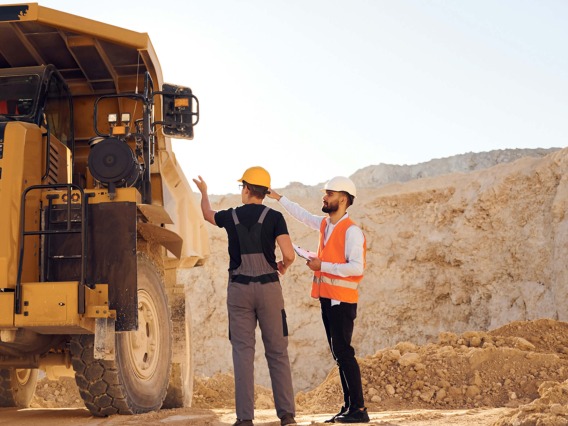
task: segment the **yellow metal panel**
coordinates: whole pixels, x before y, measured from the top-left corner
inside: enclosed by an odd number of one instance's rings
[[[86,311],[85,316],[91,318],[116,318],[116,311],[109,309],[108,298],[108,284],[97,284],[94,290],[87,289],[85,296]]]
[[[143,236],[146,241],[151,242],[156,242],[162,245],[179,259],[181,255],[183,244],[182,238],[174,232],[156,225],[149,223],[138,223],[137,226],[138,233]]]
[[[0,288],[3,289],[9,288],[8,280],[9,266],[8,260],[10,260],[6,257],[0,257]],[[0,245],[4,245],[6,242],[5,240],[4,242],[0,242]],[[6,255],[6,251],[5,250],[4,255]],[[12,281],[12,286],[14,285]]]
[[[113,202],[128,202],[141,203],[141,197],[139,191],[135,188],[116,188],[116,197],[111,201],[108,195],[108,190],[105,189],[89,190],[84,191],[87,196],[89,196],[88,204],[95,204]],[[66,204],[68,195],[66,190],[49,191],[45,190],[42,195],[44,204],[48,202],[47,195],[59,194],[59,197],[51,200],[53,205],[62,205]],[[79,191],[73,190],[75,191],[71,191],[71,205],[80,205],[81,201]]]
[[[163,83],[163,78],[160,65],[154,48],[147,33],[138,32],[126,29],[41,6],[36,3],[23,3],[22,6],[28,6],[28,10],[12,22],[36,21],[44,25],[52,27],[55,31],[69,32],[68,38],[79,36],[83,38],[91,37],[95,40],[105,41],[130,47],[138,50],[156,86],[161,87]],[[158,107],[156,111],[156,119],[161,121],[161,102],[158,102]]]
[[[112,202],[130,202],[141,203],[141,196],[139,192],[136,188],[116,188],[116,196]],[[91,190],[85,191],[94,195],[89,199],[89,204],[95,204],[102,203],[111,202],[111,201],[108,195],[108,190],[104,189],[99,190]]]
[[[197,197],[191,196],[193,192],[184,174],[172,153],[161,151],[159,154],[159,162],[161,170],[164,187],[166,194],[163,198],[173,200],[164,206],[175,224],[166,227],[180,236],[184,242],[181,253],[182,260],[186,257],[196,257],[203,259],[209,256],[210,252],[208,235],[205,223],[202,216]]]
[[[149,222],[156,224],[174,224],[171,218],[163,206],[158,205],[138,204],[138,209],[144,216]]]
[[[78,282],[37,282],[35,283],[26,283],[22,284],[22,314],[15,316],[15,325],[18,327],[41,326],[49,325],[54,326],[62,326],[78,324],[79,320],[78,307]]]
[[[126,126],[120,126],[116,125],[118,126],[114,126],[112,130],[112,134],[113,136],[120,135],[125,135],[126,133]]]
[[[148,47],[149,38],[147,34],[128,30],[75,15],[40,6],[36,3],[26,3],[29,8],[27,12],[19,17],[18,21],[36,21],[49,26],[62,30],[69,30],[78,34],[87,34],[106,40],[134,46],[143,49]]]
[[[85,300],[86,306],[94,305],[106,305],[108,308],[108,284],[97,284],[93,290],[88,288],[85,296]]]
[[[50,154],[46,153],[47,143],[42,145],[42,157],[45,158],[48,154],[52,159],[56,157],[57,161],[50,161],[49,170],[45,171],[45,165],[42,164],[42,174],[48,174],[47,179],[43,183],[71,183],[71,150],[60,141],[52,134],[50,137]]]
[[[0,292],[0,327],[14,327],[14,292]]]
[[[20,213],[20,202],[23,189],[27,186],[40,183],[43,160],[42,155],[42,138],[40,129],[33,124],[18,122],[9,122],[6,127],[4,135],[4,146],[2,162],[2,179],[0,179],[0,195],[2,202],[0,202],[0,288],[14,288],[16,280],[17,268],[17,261],[19,249]],[[23,269],[23,280],[34,281],[38,279],[38,237],[27,237],[26,242],[25,263]],[[26,218],[26,230],[39,229],[39,194],[30,194],[27,205]]]
[[[15,327],[27,328],[43,334],[72,334],[93,333],[95,328],[94,317],[112,317],[116,312],[108,309],[108,284],[99,284],[93,289],[85,288],[85,298],[87,315],[78,314],[78,282],[35,282],[22,284],[22,314],[13,315]],[[92,312],[92,317],[87,316]],[[100,312],[96,314],[97,308]]]

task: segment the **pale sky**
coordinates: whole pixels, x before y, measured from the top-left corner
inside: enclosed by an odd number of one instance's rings
[[[207,181],[211,194],[238,193],[237,180],[247,167],[261,165],[271,173],[273,187],[280,188],[293,181],[315,186],[338,174],[348,176],[366,166],[378,164],[412,164],[463,153],[510,148],[564,147],[568,138],[568,0],[246,0],[80,1],[46,0],[38,4],[149,34],[159,58],[165,82],[189,86],[200,100],[201,118],[192,141],[174,141],[175,153],[189,181],[199,174]]]

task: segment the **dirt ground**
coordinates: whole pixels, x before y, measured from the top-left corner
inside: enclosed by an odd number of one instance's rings
[[[421,346],[406,342],[378,351],[374,355],[359,359],[366,401],[373,425],[492,425],[496,426],[529,425],[559,426],[568,424],[568,323],[543,319],[534,321],[515,322],[490,332],[440,333],[437,342]],[[59,426],[80,424],[95,425],[163,424],[182,425],[231,425],[234,421],[233,376],[225,374],[218,374],[210,378],[197,377],[195,381],[193,407],[167,410],[142,415],[95,418],[84,408],[73,379],[62,379],[55,382],[41,379],[30,409],[0,409],[0,424]],[[296,418],[301,425],[319,425],[341,406],[341,392],[337,369],[332,369],[322,384],[307,392],[299,392],[296,396],[298,414]],[[275,414],[270,390],[256,386],[256,425],[275,426],[279,424]]]
[[[168,410],[163,410],[159,412],[132,416],[115,416],[107,418],[95,418],[85,409],[73,409],[53,408],[51,409],[27,409],[23,410],[7,409],[0,409],[0,425],[9,425],[36,426],[40,423],[45,426],[98,425],[162,425],[215,426],[229,426],[234,422],[234,411],[230,409],[220,409],[210,410],[191,408]],[[460,410],[407,410],[371,413],[371,424],[384,426],[395,425],[430,426],[435,425],[485,426],[490,425],[504,413],[508,413],[510,409],[488,408],[484,409]],[[322,413],[316,414],[299,413],[296,417],[299,425],[327,426],[323,421],[331,415]],[[256,410],[255,426],[279,426],[279,422],[273,410]]]

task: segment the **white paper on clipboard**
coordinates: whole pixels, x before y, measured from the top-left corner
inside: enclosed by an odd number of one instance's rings
[[[312,258],[317,258],[317,253],[306,250],[300,247],[293,243],[293,247],[296,253],[301,257],[307,260],[309,260]]]

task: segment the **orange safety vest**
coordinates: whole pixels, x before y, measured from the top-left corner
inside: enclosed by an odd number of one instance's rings
[[[320,271],[314,271],[311,296],[315,298],[323,297],[337,300],[348,303],[357,303],[358,299],[358,283],[362,280],[363,275],[357,276],[343,277]],[[317,253],[322,262],[339,263],[346,263],[345,252],[345,241],[347,229],[351,226],[356,224],[348,217],[339,222],[333,230],[326,244],[324,246],[324,237],[327,221],[323,219],[320,228],[320,235],[318,249]],[[363,256],[364,266],[366,263],[366,238],[363,245]]]

